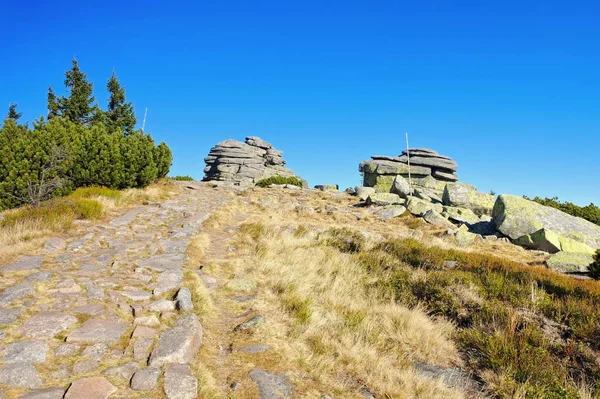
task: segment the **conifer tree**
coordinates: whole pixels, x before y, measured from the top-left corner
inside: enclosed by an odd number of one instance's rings
[[[110,131],[114,131],[120,129],[126,136],[134,132],[137,120],[134,113],[134,109],[131,102],[126,102],[125,89],[118,80],[114,71],[107,85],[107,90],[109,91],[110,95],[108,107],[106,114],[106,122]]]
[[[48,118],[49,120],[59,115],[60,113],[60,106],[58,102],[57,98],[51,86],[49,86],[48,89],[47,102],[48,114]]]
[[[17,112],[17,104],[14,103],[10,103],[9,106],[9,111],[6,116],[6,119],[11,119],[15,121],[16,123],[21,118],[22,114],[22,113]]]
[[[76,59],[74,58],[72,68],[65,73],[65,79],[64,83],[69,93],[69,97],[61,97],[58,101],[60,111],[60,115],[65,117],[74,122],[81,125],[89,125],[93,119],[94,104],[95,98],[93,95],[93,84],[88,81],[86,75],[81,70]]]

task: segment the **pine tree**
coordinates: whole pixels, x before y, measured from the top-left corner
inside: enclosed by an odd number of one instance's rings
[[[49,86],[48,89],[47,101],[48,113],[48,118],[49,120],[59,115],[60,113],[60,106],[58,102],[57,98],[51,86]]]
[[[10,103],[9,106],[9,111],[6,116],[6,119],[11,119],[15,121],[16,123],[21,118],[22,114],[22,113],[17,112],[17,104],[14,103]]]
[[[78,124],[88,126],[92,121],[94,116],[93,114],[94,108],[93,103],[96,99],[93,95],[93,84],[88,81],[86,75],[79,69],[78,61],[74,58],[72,68],[65,73],[65,79],[64,83],[69,93],[69,97],[61,97],[58,101],[61,115]]]
[[[114,71],[106,86],[110,94],[108,109],[106,113],[106,122],[110,131],[114,131],[120,129],[126,136],[135,131],[135,125],[137,121],[134,112],[133,106],[131,102],[126,102],[125,89],[118,80]]]

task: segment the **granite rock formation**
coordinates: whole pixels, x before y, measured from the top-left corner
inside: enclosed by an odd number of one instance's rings
[[[244,142],[229,139],[219,143],[212,148],[205,160],[206,166],[204,170],[205,174],[203,181],[223,181],[242,186],[250,186],[263,179],[275,176],[290,177],[296,176],[289,168],[285,167],[286,162],[282,158],[282,151],[277,150],[269,143],[255,136],[248,136]]]

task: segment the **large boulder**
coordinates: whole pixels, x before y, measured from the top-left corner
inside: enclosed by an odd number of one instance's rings
[[[401,175],[397,175],[395,178],[391,188],[391,192],[398,195],[402,198],[406,198],[412,194],[413,192],[408,181],[403,177]]]
[[[581,253],[594,254],[595,250],[585,244],[569,238],[545,228],[531,234],[522,236],[512,242],[514,243],[532,249],[539,250],[551,253],[556,253],[561,251]]]
[[[549,230],[562,236],[595,249],[600,248],[600,226],[578,217],[572,216],[554,208],[545,206],[523,198],[511,195],[501,195],[497,198],[492,214],[497,230],[514,240],[537,232],[542,229]],[[565,240],[566,247],[574,244]]]
[[[585,273],[588,271],[588,267],[593,261],[593,256],[589,254],[572,252],[558,252],[550,257],[546,262],[549,269],[563,273]]]
[[[204,181],[224,181],[243,186],[250,186],[263,179],[275,176],[290,177],[295,177],[294,173],[285,166],[286,162],[282,159],[282,152],[277,150],[269,143],[255,136],[248,136],[244,142],[229,139],[219,143],[212,148],[205,159],[206,163]]]
[[[473,186],[468,184],[455,182],[446,184],[443,195],[443,201],[444,205],[448,206],[471,209],[476,215],[491,215],[495,202],[495,198],[493,195],[480,192]]]
[[[390,193],[373,193],[367,198],[366,203],[368,205],[386,206],[389,205],[401,205],[406,201],[396,194]]]
[[[434,210],[440,214],[443,210],[443,206],[440,204],[435,204],[431,202],[414,197],[409,198],[406,204],[407,210],[412,214],[416,216],[424,216],[429,210]]]

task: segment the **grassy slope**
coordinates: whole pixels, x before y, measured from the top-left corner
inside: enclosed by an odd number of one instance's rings
[[[422,376],[413,370],[413,361],[466,368],[482,381],[491,396],[507,398],[590,398],[598,395],[600,370],[598,362],[600,284],[581,281],[550,272],[539,266],[545,255],[500,243],[481,243],[465,251],[459,250],[432,228],[420,226],[429,245],[407,238],[418,222],[408,216],[389,222],[380,222],[369,216],[365,209],[346,211],[341,207],[354,203],[353,199],[334,199],[323,193],[285,193],[278,190],[254,190],[247,193],[214,216],[208,224],[216,232],[224,226],[241,226],[231,245],[238,250],[231,255],[227,267],[220,263],[208,264],[208,272],[230,278],[243,269],[262,284],[261,310],[269,315],[270,327],[260,331],[261,340],[277,348],[280,357],[265,360],[270,367],[291,373],[300,398],[327,392],[334,397],[358,397],[357,386],[367,386],[380,397],[401,398],[469,397],[468,393]],[[204,373],[213,373],[217,386],[225,371],[207,368]],[[294,203],[315,208],[317,213],[308,212]],[[363,214],[360,222],[353,214]]]

